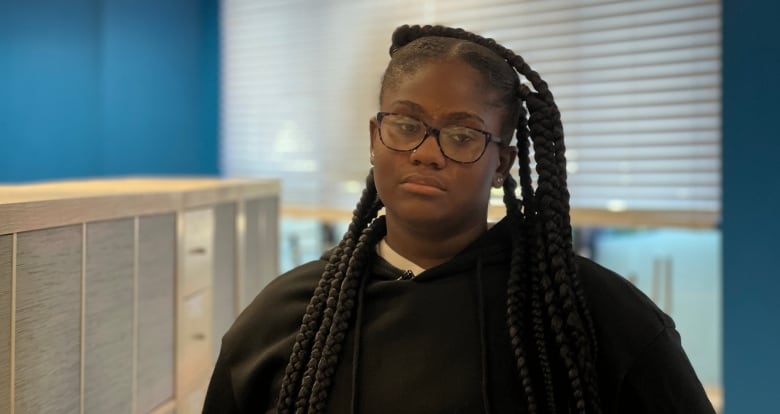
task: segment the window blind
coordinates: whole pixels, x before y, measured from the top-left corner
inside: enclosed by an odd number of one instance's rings
[[[351,210],[359,197],[368,168],[369,141],[368,120],[377,111],[380,76],[389,59],[387,52],[391,30],[404,23],[438,23],[461,27],[491,37],[520,54],[548,81],[561,110],[567,145],[569,181],[572,209],[703,214],[716,220],[720,210],[721,7],[719,1],[699,0],[562,1],[482,1],[450,0],[402,1],[302,0],[284,1],[222,0],[222,61],[221,168],[226,176],[269,176],[282,178],[282,205]]]

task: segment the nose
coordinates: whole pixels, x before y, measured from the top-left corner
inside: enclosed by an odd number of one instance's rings
[[[436,132],[431,130],[428,130],[422,142],[410,155],[410,160],[416,164],[423,164],[432,166],[435,168],[442,168],[446,162],[446,158],[444,156],[438,143],[438,138]]]

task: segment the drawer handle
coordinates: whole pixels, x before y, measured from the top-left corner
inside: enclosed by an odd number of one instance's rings
[[[189,249],[189,254],[194,255],[204,255],[207,253],[207,249],[204,247],[194,247]]]
[[[196,333],[192,335],[192,339],[196,340],[201,341],[206,339],[206,335],[202,333]]]

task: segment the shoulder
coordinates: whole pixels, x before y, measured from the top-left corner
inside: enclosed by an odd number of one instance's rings
[[[209,385],[204,412],[264,412],[273,406],[286,362],[289,357],[307,305],[327,262],[315,261],[298,267],[280,276],[267,285],[244,310],[223,337],[219,356]]]
[[[577,258],[578,274],[593,321],[599,346],[599,358],[610,376],[622,377],[648,347],[652,345],[658,336],[668,329],[674,329],[674,321],[662,311],[641,291],[625,278],[585,258]]]
[[[578,272],[595,327],[598,343],[598,368],[602,402],[620,412],[645,413],[659,412],[680,413],[709,413],[713,412],[700,383],[680,343],[680,337],[671,318],[660,309],[643,293],[625,278],[587,259],[577,258]]]
[[[628,280],[612,271],[586,258],[577,257],[577,270],[589,305],[593,314],[594,320],[611,321],[618,323],[624,322],[633,327],[639,327],[654,330],[656,334],[667,327],[675,327],[672,319],[656,306],[654,302]]]
[[[233,372],[235,385],[238,387],[252,384],[252,379],[244,376],[250,373],[266,375],[273,375],[263,370],[288,359],[304,313],[327,262],[318,260],[297,267],[281,275],[269,283],[241,313],[222,339],[220,354],[221,362]]]

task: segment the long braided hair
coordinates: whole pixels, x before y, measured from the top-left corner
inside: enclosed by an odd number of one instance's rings
[[[518,55],[494,41],[463,30],[439,26],[401,26],[392,34],[391,60],[382,81],[382,93],[429,60],[455,57],[474,67],[500,96],[497,103],[505,112],[501,134],[509,145],[512,131],[516,131],[519,170],[520,200],[516,195],[518,184],[511,176],[506,177],[503,186],[507,217],[513,227],[510,272],[507,286],[506,321],[519,379],[529,413],[559,412],[601,413],[595,361],[598,352],[594,326],[576,271],[572,242],[563,136],[560,113],[546,82]],[[376,216],[382,207],[371,171],[347,232],[334,250],[305,312],[282,382],[277,407],[279,413],[321,413],[326,411],[329,390],[371,250],[385,234],[384,218]],[[534,189],[530,159],[531,144],[534,151],[537,181]],[[530,83],[530,88],[521,82],[518,73]]]

